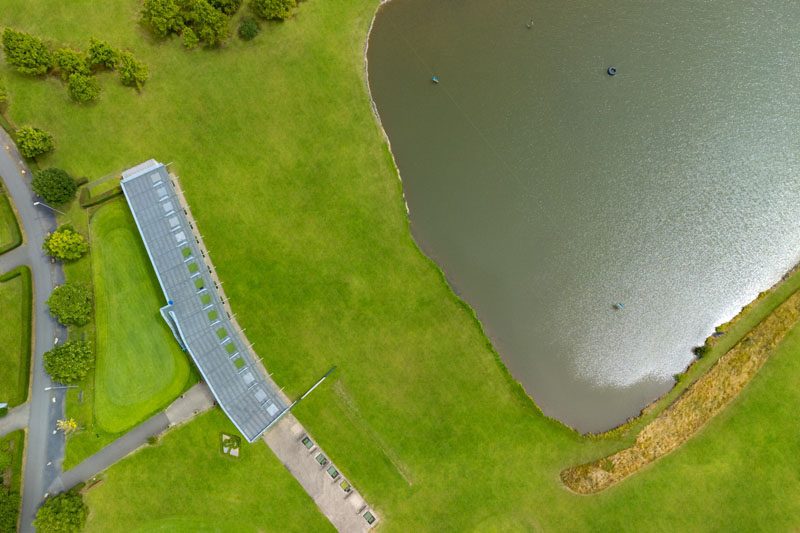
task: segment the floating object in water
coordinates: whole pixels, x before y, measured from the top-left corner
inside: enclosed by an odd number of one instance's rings
[[[530,29],[532,28],[534,24],[534,20],[532,19],[530,19],[530,20],[526,25],[527,28]]]
[[[616,67],[612,66],[609,66],[607,72],[610,76],[614,76],[617,74],[617,70]]]
[[[624,306],[623,305],[621,302],[617,302],[614,306],[614,308],[618,310],[622,310]]]
[[[439,82],[438,78],[435,76],[434,75],[432,79],[433,83],[434,83],[438,84]]]

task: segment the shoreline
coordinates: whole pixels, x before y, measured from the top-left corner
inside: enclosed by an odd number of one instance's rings
[[[385,141],[401,187],[402,198],[406,211],[407,222],[411,238],[419,252],[434,265],[450,291],[470,313],[477,324],[501,370],[507,377],[514,388],[519,388],[526,399],[542,416],[563,426],[583,438],[594,440],[625,437],[633,430],[640,431],[653,417],[667,409],[695,382],[707,373],[713,365],[734,346],[729,346],[725,351],[708,355],[703,359],[694,358],[677,376],[681,376],[668,391],[644,405],[636,415],[607,430],[599,432],[582,432],[558,419],[545,415],[541,409],[519,380],[514,377],[486,331],[475,310],[471,305],[457,294],[449,282],[441,266],[422,250],[410,230],[410,211],[403,187],[403,179],[392,148],[391,141],[386,131],[374,100],[369,81],[368,62],[369,43],[375,20],[383,6],[388,4],[393,0],[380,0],[369,23],[363,52],[364,70],[364,79],[370,104],[376,121]],[[728,344],[729,337],[727,332],[739,323],[761,302],[780,288],[800,270],[800,262],[792,267],[774,283],[741,308],[732,318],[714,327],[714,332],[706,338],[702,345],[712,347]],[[756,325],[770,316],[774,308],[758,321]],[[742,338],[752,328],[741,334]]]

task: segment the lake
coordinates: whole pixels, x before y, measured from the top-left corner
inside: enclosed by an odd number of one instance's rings
[[[395,0],[379,8],[369,40],[369,84],[401,174],[413,235],[422,250],[441,267],[454,290],[471,305],[509,370],[545,413],[582,432],[600,432],[620,424],[674,386],[674,377],[694,359],[691,350],[800,260],[800,4],[790,1],[760,0],[717,2],[673,1],[561,1]],[[613,64],[617,76],[606,74]]]

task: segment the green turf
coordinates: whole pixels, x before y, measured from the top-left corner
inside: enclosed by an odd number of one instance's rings
[[[237,357],[234,361],[235,366],[237,370],[241,369],[245,366],[245,362],[244,361],[241,357]]]
[[[211,296],[208,294],[203,294],[201,297],[201,302],[203,306],[208,305],[211,301]]]
[[[227,352],[232,355],[236,350],[236,349],[235,345],[231,342],[226,345],[225,346]]]
[[[99,425],[108,432],[118,432],[132,427],[166,405],[181,393],[190,377],[190,363],[174,339],[158,310],[164,303],[157,280],[125,200],[119,199],[102,206],[92,217],[92,263],[94,279],[97,366],[95,374],[95,412]]]
[[[219,339],[223,339],[228,336],[227,331],[226,332],[225,328],[219,328],[216,333]]]
[[[30,364],[31,336],[31,321],[32,291],[29,267],[22,267],[0,277],[0,370],[0,402],[7,402],[11,408],[23,403],[27,400]]]
[[[194,273],[198,271],[199,269],[198,265],[195,263],[191,263],[189,264],[188,265],[188,269],[190,273]]]
[[[186,247],[181,249],[183,257],[187,259],[190,255],[191,257],[191,249],[188,247]]]
[[[10,200],[3,188],[2,180],[0,180],[0,254],[4,253],[18,246],[22,243],[22,238],[16,217],[13,211]]]
[[[363,69],[364,38],[378,0],[311,0],[301,3],[293,21],[266,24],[258,38],[247,44],[234,39],[220,49],[186,52],[176,39],[163,42],[151,40],[137,23],[139,4],[131,0],[55,3],[38,0],[4,0],[0,23],[49,37],[55,45],[81,47],[94,35],[126,48],[150,65],[151,78],[141,94],[118,85],[115,75],[101,74],[103,96],[92,106],[72,105],[60,81],[21,77],[0,66],[15,99],[11,111],[15,124],[33,123],[54,132],[58,149],[41,160],[80,175],[106,175],[153,157],[174,164],[202,234],[241,324],[279,386],[294,399],[335,364],[339,369],[294,410],[337,467],[376,509],[386,531],[623,531],[783,531],[800,529],[800,484],[791,466],[799,455],[795,417],[800,371],[793,344],[767,365],[738,402],[684,447],[606,493],[590,497],[571,495],[557,478],[561,468],[597,458],[631,443],[631,435],[589,441],[542,415],[497,360],[471,310],[455,297],[438,269],[420,253],[410,236],[399,180],[367,99]],[[103,503],[89,498],[98,513],[130,512],[132,495],[111,489]],[[137,484],[152,502],[174,497],[173,486]],[[175,502],[163,520],[196,520],[200,511]],[[191,504],[213,484],[193,484],[183,495]],[[162,465],[141,465],[142,475],[163,476]]]
[[[218,314],[216,310],[213,310],[207,313],[207,314],[209,321],[213,322],[214,321],[218,318]]]
[[[220,432],[235,434],[236,430],[218,407],[186,425],[171,431],[154,446],[146,447],[112,467],[103,475],[105,482],[87,493],[86,500],[92,511],[85,532],[159,531],[182,532],[319,532],[334,530],[307,495],[262,441],[252,445],[242,444],[239,459],[232,461],[220,451]]]
[[[204,283],[202,278],[197,278],[194,283],[196,288],[199,290],[203,288],[204,287]]]

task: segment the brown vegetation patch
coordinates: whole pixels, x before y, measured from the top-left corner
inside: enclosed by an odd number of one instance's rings
[[[753,328],[750,333],[717,361],[711,369],[686,390],[680,397],[657,418],[644,427],[631,447],[599,460],[566,469],[561,472],[561,479],[571,490],[583,494],[595,493],[606,489],[659,458],[673,451],[700,429],[703,425],[723,409],[745,386],[757,372],[783,337],[800,320],[800,290],[789,298],[760,323]]]

